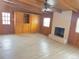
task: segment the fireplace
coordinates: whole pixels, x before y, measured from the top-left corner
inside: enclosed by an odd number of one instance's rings
[[[64,37],[64,33],[65,29],[60,27],[55,27],[55,30],[54,35],[61,37]]]

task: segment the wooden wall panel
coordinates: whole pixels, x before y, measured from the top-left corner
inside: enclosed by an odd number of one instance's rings
[[[30,30],[30,24],[24,24],[23,27],[23,33],[30,33],[31,28]]]
[[[21,13],[18,12],[15,12],[14,14],[14,18],[15,22],[14,20],[15,29],[15,33],[18,34],[22,33],[23,29],[22,31],[23,23],[23,19],[22,21],[23,17],[23,13],[19,12]]]
[[[12,8],[4,3],[2,0],[0,0],[0,34],[13,34],[14,32],[14,27],[13,14],[14,14]],[[3,25],[2,22],[2,12],[10,12],[11,14],[11,24],[9,25]]]
[[[52,20],[53,16],[52,18],[53,14],[52,12],[46,12],[48,13],[43,13],[40,21],[41,26],[40,27],[40,33],[44,34],[45,35],[49,35],[51,33],[52,25]],[[51,18],[50,27],[48,28],[49,27],[44,27],[43,24],[43,18],[46,17],[50,17]]]
[[[31,23],[31,32],[38,32],[39,30],[39,15],[36,15],[32,14],[30,18],[32,19],[30,19]]]
[[[79,15],[79,13],[73,13],[72,18],[70,30],[69,37],[69,41],[68,39],[69,44],[71,44],[75,46],[78,46],[79,48],[79,33],[76,33],[76,25]]]
[[[22,12],[15,12],[15,16],[14,14],[15,18],[14,16],[15,20],[15,23],[14,21],[15,27],[15,32],[16,34],[27,33],[34,33],[39,31],[39,16],[34,14],[29,14],[30,16],[29,21],[30,19],[30,23],[24,23],[24,14],[26,13]]]

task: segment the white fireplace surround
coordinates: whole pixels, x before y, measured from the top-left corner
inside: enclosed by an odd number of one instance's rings
[[[52,38],[50,39],[55,40],[61,43],[62,43],[66,44],[68,41],[68,39],[70,27],[72,15],[72,11],[65,11],[61,13],[57,12],[54,12],[53,17],[52,26],[52,30],[50,35],[49,33],[49,38]],[[63,38],[55,35],[54,36],[55,28],[56,27],[64,28],[65,29],[64,36]]]

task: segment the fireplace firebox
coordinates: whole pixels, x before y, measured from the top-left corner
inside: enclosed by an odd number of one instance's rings
[[[61,37],[64,37],[64,33],[65,29],[60,27],[55,27],[55,30],[54,35]]]

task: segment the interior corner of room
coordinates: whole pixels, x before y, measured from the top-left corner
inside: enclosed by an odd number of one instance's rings
[[[48,37],[53,40],[55,40],[61,43],[68,44],[76,45],[79,46],[79,33],[78,35],[79,29],[79,21],[78,23],[79,14],[78,10],[79,6],[74,5],[79,3],[76,3],[78,2],[72,1],[72,4],[71,2],[70,4],[71,0],[68,1],[62,0],[57,1],[52,10],[53,10],[52,12],[48,12],[48,10],[42,11],[42,6],[44,5],[45,1],[39,0],[38,1],[36,0],[35,1],[29,0],[30,1],[26,0],[27,1],[23,0],[13,1],[14,0],[8,1],[10,0],[3,0],[5,1],[0,1],[0,14],[1,12],[0,17],[0,35],[9,34],[16,34],[31,33],[40,33],[47,36]],[[49,2],[54,2],[52,1],[51,0],[47,2],[50,4],[50,5],[47,6],[53,5]],[[9,16],[6,16],[7,15]],[[4,20],[5,19],[7,20]]]
[[[0,0],[0,59],[79,59],[79,0]]]

